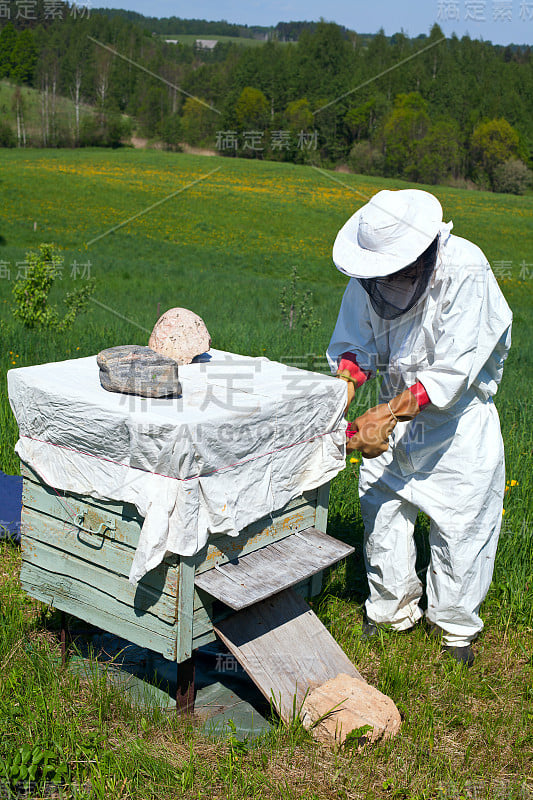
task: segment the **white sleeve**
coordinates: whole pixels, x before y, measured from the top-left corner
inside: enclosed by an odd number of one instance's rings
[[[474,263],[454,267],[449,275],[440,315],[434,327],[435,340],[434,353],[430,355],[429,366],[417,372],[417,378],[424,386],[432,404],[443,409],[450,407],[473,385],[489,360],[495,355],[503,363],[501,349],[505,349],[504,360],[510,343],[510,331],[512,315],[487,261],[477,247],[476,251],[483,257]]]
[[[371,377],[376,373],[377,353],[375,340],[368,309],[367,294],[356,279],[351,279],[344,293],[336,325],[327,352],[328,361],[332,372],[336,372],[341,356],[346,352],[353,353],[361,370],[371,372]]]

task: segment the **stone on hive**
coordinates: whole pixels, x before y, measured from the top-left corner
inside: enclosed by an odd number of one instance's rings
[[[301,714],[304,727],[312,730],[313,735],[320,741],[335,744],[342,744],[349,732],[371,725],[372,730],[362,733],[360,744],[382,738],[388,738],[398,733],[401,723],[399,711],[392,700],[367,683],[343,673],[312,690],[306,697],[303,704]]]
[[[125,345],[105,349],[97,355],[97,363],[100,368],[100,382],[103,388],[109,391],[126,393],[149,397],[167,397],[181,394],[181,385],[178,379],[178,365],[175,360],[162,355],[147,347],[136,345]]]
[[[148,343],[150,348],[159,353],[174,359],[180,364],[188,364],[197,356],[208,351],[211,345],[211,339],[204,321],[196,314],[188,309],[180,308],[172,308],[161,316],[154,327]]]

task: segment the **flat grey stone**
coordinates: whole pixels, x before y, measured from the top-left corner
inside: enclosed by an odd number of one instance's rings
[[[178,365],[176,361],[166,356],[160,354],[148,347],[136,345],[125,345],[105,349],[97,355],[97,363],[100,368],[99,376],[102,387],[108,391],[132,394],[147,397],[162,397],[175,396],[181,394],[181,385],[178,379]]]

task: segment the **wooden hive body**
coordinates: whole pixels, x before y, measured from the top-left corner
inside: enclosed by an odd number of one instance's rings
[[[23,463],[22,554],[21,584],[30,596],[143,647],[159,652],[166,658],[182,663],[191,657],[193,650],[215,639],[214,625],[234,612],[207,592],[195,587],[195,578],[205,572],[310,528],[326,532],[329,484],[304,494],[281,509],[243,529],[238,537],[213,536],[200,552],[190,557],[170,557],[144,577],[135,588],[129,583],[128,577],[143,521],[133,505],[117,502],[107,502],[71,493],[59,492],[43,483],[35,472]],[[311,597],[320,591],[322,570],[316,571],[294,585],[303,596]]]

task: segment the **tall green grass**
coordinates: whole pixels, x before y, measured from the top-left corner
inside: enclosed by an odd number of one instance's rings
[[[493,583],[482,613],[487,627],[477,646],[478,663],[469,674],[443,662],[438,645],[421,629],[406,637],[387,635],[368,646],[360,642],[361,603],[367,591],[362,554],[362,527],[357,494],[358,463],[351,463],[332,483],[328,530],[355,545],[356,554],[328,574],[323,594],[313,606],[367,679],[392,696],[405,716],[401,738],[360,754],[355,751],[332,753],[314,745],[304,732],[277,728],[269,740],[236,754],[229,744],[210,744],[187,723],[156,715],[141,720],[108,686],[70,676],[59,669],[57,647],[47,630],[53,622],[17,589],[18,553],[4,546],[1,559],[6,571],[2,589],[0,673],[2,714],[0,756],[9,761],[18,746],[36,738],[47,743],[88,797],[149,798],[182,793],[189,797],[424,798],[522,798],[531,796],[533,546],[531,528],[531,347],[533,277],[520,280],[521,262],[528,263],[532,199],[438,187],[434,190],[455,225],[454,232],[479,243],[497,270],[510,261],[511,276],[500,283],[514,314],[513,344],[497,399],[504,439],[509,486]],[[175,306],[190,307],[204,318],[217,348],[325,369],[324,357],[346,281],[331,264],[331,247],[336,231],[365,198],[381,188],[408,186],[400,182],[323,172],[306,167],[230,159],[212,159],[162,153],[85,151],[20,151],[3,153],[0,181],[0,261],[12,270],[11,280],[0,278],[0,467],[10,474],[19,471],[13,449],[18,433],[7,399],[5,374],[12,367],[87,356],[111,345],[146,342],[159,310]],[[115,310],[117,315],[96,304],[63,336],[24,328],[11,317],[11,291],[17,261],[43,240],[62,246],[66,267],[51,299],[60,305],[65,292],[76,284],[70,275],[71,264],[91,262],[91,273],[97,280],[96,299]],[[297,265],[303,289],[310,288],[320,325],[311,331],[288,330],[280,313],[279,296]],[[181,193],[86,248],[87,242],[180,188]],[[95,754],[77,759],[75,743],[95,741],[85,733],[105,737],[106,745]],[[421,517],[416,528],[421,572],[428,557],[427,520]],[[356,413],[375,401],[375,389],[370,385],[359,392]],[[217,167],[222,168],[200,184],[184,188]]]

